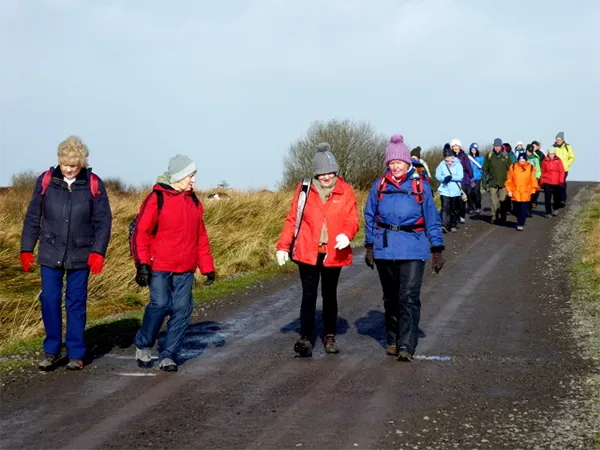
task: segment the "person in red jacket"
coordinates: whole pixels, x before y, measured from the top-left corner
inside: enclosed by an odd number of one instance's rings
[[[338,309],[337,298],[337,286],[342,267],[352,264],[352,253],[350,242],[356,235],[359,225],[356,197],[351,186],[337,175],[338,165],[328,143],[322,143],[317,146],[317,152],[313,159],[314,178],[312,179],[303,211],[298,222],[298,207],[302,189],[302,183],[298,186],[277,245],[276,259],[279,265],[283,265],[290,257],[298,266],[303,290],[300,314],[301,334],[293,349],[299,356],[306,357],[312,356],[318,283],[320,278],[323,303],[324,337],[325,351],[329,354],[339,353],[335,339]]]
[[[558,215],[558,210],[561,206],[561,189],[565,181],[566,176],[563,163],[556,155],[556,147],[551,146],[548,150],[547,155],[542,162],[541,168],[542,174],[540,180],[540,184],[544,190],[545,204],[545,212],[544,217],[548,218]]]
[[[136,282],[143,287],[150,286],[150,301],[145,310],[142,324],[135,338],[136,358],[140,367],[147,368],[152,366],[151,351],[164,320],[169,315],[166,332],[159,358],[159,368],[165,371],[177,371],[177,359],[193,308],[192,287],[196,268],[206,277],[205,286],[211,285],[215,279],[215,270],[208,238],[203,219],[203,207],[195,195],[193,188],[196,172],[196,164],[186,156],[178,154],[169,160],[169,183],[157,183],[140,208],[132,238],[132,252],[137,268]]]

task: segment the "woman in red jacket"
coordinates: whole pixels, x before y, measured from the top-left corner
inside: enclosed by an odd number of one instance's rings
[[[561,202],[561,188],[565,181],[565,172],[562,160],[556,156],[556,147],[551,146],[548,151],[547,157],[542,162],[541,168],[542,174],[540,180],[540,184],[544,190],[545,204],[545,212],[544,217],[549,218],[556,215],[557,217]]]
[[[207,278],[204,284],[208,286],[215,281],[215,269],[203,218],[203,207],[192,190],[195,182],[196,166],[187,156],[177,155],[169,161],[169,183],[157,183],[140,208],[132,238],[132,251],[137,267],[136,281],[141,287],[150,286],[150,301],[145,310],[142,325],[135,338],[137,362],[140,367],[148,368],[152,365],[151,351],[166,315],[170,316],[159,359],[159,368],[165,371],[177,371],[177,359],[193,307],[192,288],[196,268]]]
[[[338,166],[329,144],[323,142],[317,146],[317,152],[313,159],[314,177],[311,181],[302,213],[298,222],[299,201],[304,197],[301,183],[298,187],[277,245],[277,260],[279,265],[283,265],[290,258],[298,265],[303,291],[300,315],[301,335],[293,348],[299,356],[310,357],[313,349],[317,290],[320,278],[323,303],[324,337],[325,351],[329,354],[339,353],[335,340],[338,307],[337,302],[337,288],[341,267],[352,264],[352,254],[350,243],[358,231],[359,222],[355,195],[350,185],[337,175]]]

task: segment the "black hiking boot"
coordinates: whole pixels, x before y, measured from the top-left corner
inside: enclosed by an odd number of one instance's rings
[[[327,354],[335,354],[339,353],[339,349],[337,348],[335,340],[335,336],[333,334],[329,334],[325,336],[325,350]]]
[[[312,345],[310,341],[306,336],[302,336],[294,345],[294,350],[299,357],[312,357]]]

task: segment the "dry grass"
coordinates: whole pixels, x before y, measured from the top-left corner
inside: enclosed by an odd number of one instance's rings
[[[590,201],[590,206],[586,212],[587,217],[589,220],[586,224],[589,233],[587,236],[586,243],[582,257],[582,262],[585,264],[592,265],[596,275],[600,277],[600,186],[597,186],[593,191]]]
[[[231,199],[206,202],[200,194],[205,206],[205,219],[219,280],[237,273],[255,270],[273,263],[276,242],[289,208],[293,193],[288,191],[274,192],[242,192],[230,191]],[[19,261],[20,237],[24,214],[29,200],[32,184],[23,181],[7,192],[0,193],[0,338],[4,343],[21,339],[39,336],[43,333],[38,295],[40,287],[39,270],[29,273],[22,272]],[[139,288],[134,281],[135,269],[129,253],[128,228],[130,222],[136,214],[146,192],[137,192],[132,189],[123,189],[114,181],[119,188],[109,192],[113,217],[113,234],[108,250],[105,268],[101,275],[91,277],[89,288],[88,311],[88,321],[125,311],[141,309],[146,302],[147,290]],[[366,200],[366,193],[357,192],[360,217]]]

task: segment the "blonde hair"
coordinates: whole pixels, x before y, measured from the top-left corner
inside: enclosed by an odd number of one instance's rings
[[[76,136],[70,136],[59,144],[57,153],[59,164],[63,164],[73,166],[78,166],[86,169],[88,165],[87,157],[89,156],[89,150],[82,140]]]

